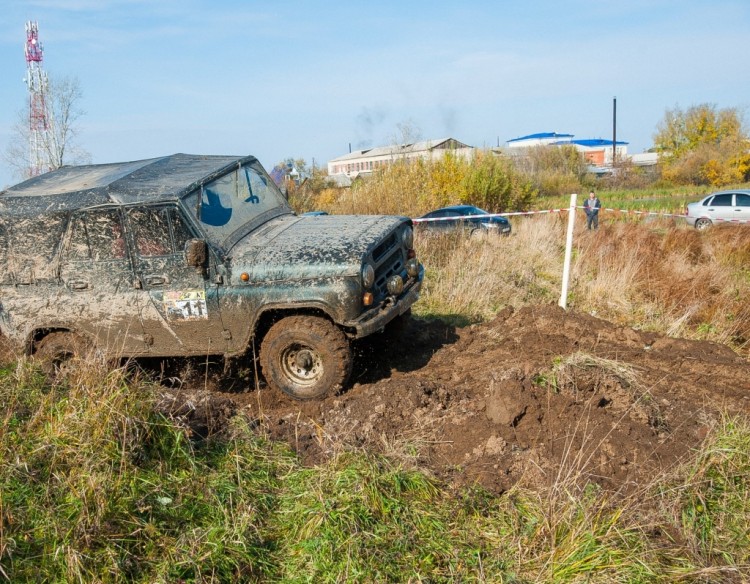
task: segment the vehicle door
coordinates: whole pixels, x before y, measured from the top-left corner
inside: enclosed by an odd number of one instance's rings
[[[434,231],[448,231],[456,228],[457,220],[447,220],[445,218],[457,215],[456,211],[442,210],[438,210],[428,215],[429,218],[434,219],[438,219],[440,220],[430,222],[429,224]]]
[[[740,221],[745,222],[750,222],[750,194],[744,193],[736,193],[735,198],[734,217]]]
[[[719,223],[734,219],[733,193],[724,193],[715,195],[709,203],[707,210],[708,216],[713,221]]]
[[[227,349],[227,341],[219,310],[218,285],[212,282],[216,267],[212,263],[204,269],[188,266],[185,256],[185,244],[195,236],[176,205],[131,208],[127,210],[127,219],[135,253],[135,271],[138,284],[147,295],[152,308],[144,314],[143,325],[150,347],[151,354],[167,356],[211,354],[224,353]]]
[[[124,235],[122,216],[118,208],[84,210],[72,215],[60,260],[60,278],[62,285],[54,304],[59,316],[55,324],[84,332],[96,340],[97,346],[111,355],[129,356],[146,353],[148,349],[140,319],[142,304],[139,291],[134,287],[134,275]]]

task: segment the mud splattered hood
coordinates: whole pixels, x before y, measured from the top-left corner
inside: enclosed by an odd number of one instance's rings
[[[399,225],[407,220],[403,217],[387,216],[325,216],[303,217],[286,215],[270,221],[241,240],[230,250],[229,257],[232,273],[248,272],[251,281],[288,280],[358,275],[364,258]]]

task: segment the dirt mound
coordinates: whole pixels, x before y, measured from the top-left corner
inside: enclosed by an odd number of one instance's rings
[[[223,377],[212,394],[215,400],[231,399],[238,409],[258,420],[271,438],[288,441],[306,464],[318,464],[344,446],[380,451],[427,470],[454,485],[478,484],[499,493],[519,481],[534,486],[570,476],[593,480],[610,489],[625,489],[646,481],[658,469],[670,467],[699,445],[722,411],[750,413],[750,363],[720,344],[675,339],[618,326],[585,314],[568,312],[551,305],[504,310],[492,322],[460,328],[414,318],[400,336],[377,335],[358,344],[352,387],[343,394],[318,402],[297,402],[245,380]],[[221,412],[231,409],[221,400]]]

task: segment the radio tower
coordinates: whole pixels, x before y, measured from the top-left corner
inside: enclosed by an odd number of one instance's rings
[[[29,93],[29,140],[30,166],[28,172],[29,178],[51,170],[50,160],[47,151],[49,143],[50,126],[46,102],[46,97],[48,86],[48,78],[42,67],[43,55],[43,47],[38,38],[38,23],[29,21],[26,25],[26,35],[25,54],[27,65],[27,75],[25,79]]]

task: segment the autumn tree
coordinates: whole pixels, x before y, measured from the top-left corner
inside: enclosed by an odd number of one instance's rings
[[[86,113],[79,107],[83,95],[80,84],[77,78],[64,77],[57,80],[51,78],[46,88],[45,97],[46,112],[49,128],[41,145],[52,170],[67,164],[82,164],[90,162],[91,156],[77,142],[79,131],[78,120]],[[23,110],[18,112],[18,119],[13,128],[10,141],[4,154],[4,158],[17,177],[23,179],[28,178],[32,164],[32,157],[29,147],[31,130],[29,126],[28,111]]]
[[[661,155],[664,178],[682,184],[710,184],[716,186],[749,179],[747,170],[750,159],[748,152],[748,136],[741,112],[736,108],[718,109],[714,104],[698,104],[683,110],[678,107],[666,111],[663,120],[658,124],[654,139],[654,147]]]

